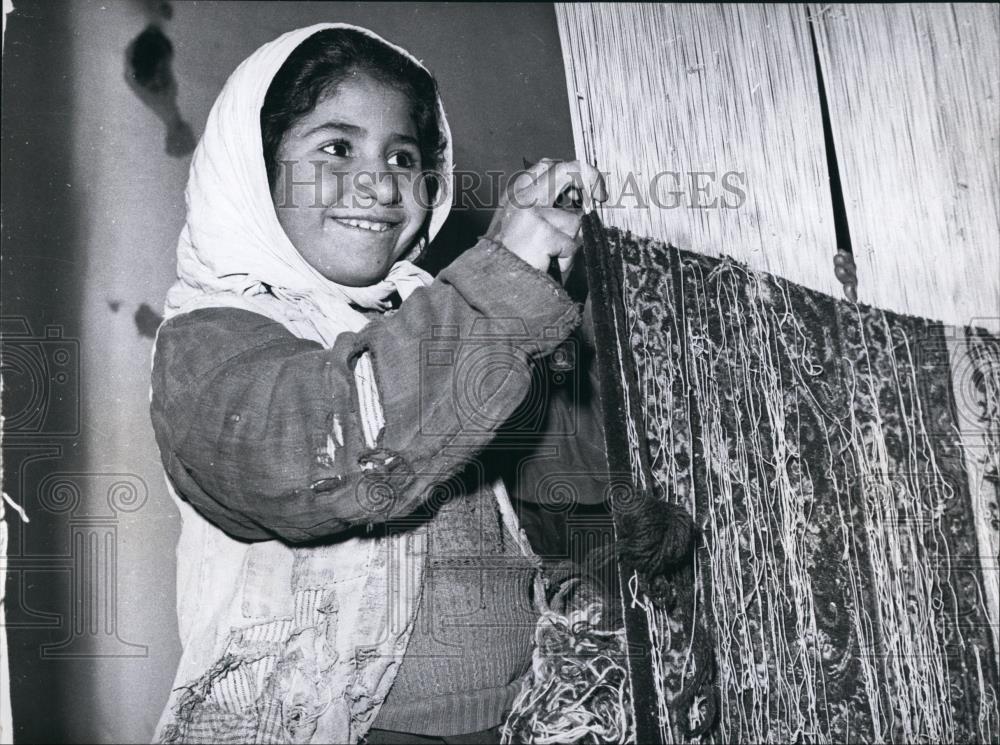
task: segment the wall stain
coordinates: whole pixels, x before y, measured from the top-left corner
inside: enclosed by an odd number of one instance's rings
[[[163,319],[162,316],[156,313],[148,304],[142,303],[134,314],[134,320],[138,331],[140,335],[151,339],[155,338],[156,332]]]

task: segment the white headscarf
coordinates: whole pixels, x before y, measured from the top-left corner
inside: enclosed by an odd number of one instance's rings
[[[311,35],[328,28],[354,29],[384,44],[422,67],[412,55],[366,29],[347,24],[323,23],[291,31],[259,48],[232,73],[213,106],[191,164],[186,194],[187,220],[178,241],[177,281],[169,290],[165,306],[165,318],[202,307],[239,307],[269,316],[300,337],[313,339],[329,347],[340,332],[359,330],[367,319],[349,304],[366,305],[372,288],[351,288],[327,280],[300,255],[279,224],[272,200],[263,157],[260,112],[270,82],[292,51]],[[450,130],[439,98],[438,113],[445,148],[440,169],[440,184],[429,224],[428,240],[434,237],[446,219],[451,207],[452,148]],[[387,278],[404,295],[431,281],[432,277],[405,260],[394,264]]]

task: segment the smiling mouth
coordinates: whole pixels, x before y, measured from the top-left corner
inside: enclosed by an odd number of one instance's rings
[[[377,221],[361,219],[339,218],[334,217],[333,220],[339,224],[351,228],[376,233],[381,233],[386,232],[395,227],[400,223],[396,222],[382,221]]]

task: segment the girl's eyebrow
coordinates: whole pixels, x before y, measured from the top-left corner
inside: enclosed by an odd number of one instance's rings
[[[331,120],[316,126],[303,133],[303,137],[308,137],[314,134],[331,129],[362,137],[367,136],[367,130],[363,127],[345,122],[335,120]],[[400,133],[392,133],[391,139],[404,142],[415,146],[419,145],[418,139],[412,136]]]
[[[307,137],[321,131],[332,129],[339,130],[351,134],[362,136],[367,135],[367,130],[360,126],[339,121],[333,120],[322,123],[306,131],[303,136]]]

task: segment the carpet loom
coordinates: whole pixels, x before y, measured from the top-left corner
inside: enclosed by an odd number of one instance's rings
[[[626,450],[636,490],[687,508],[701,532],[690,570],[673,576],[674,603],[655,604],[634,576],[623,578],[628,674],[616,677],[632,742],[995,742],[1000,738],[999,563],[1000,543],[1000,160],[1000,8],[982,5],[927,6],[559,4],[557,10],[578,156],[604,170],[611,194],[645,197],[647,206],[605,205],[587,240],[609,254],[614,332],[598,336],[599,344],[617,349],[620,383],[603,403],[623,419],[615,437],[608,436],[609,462]],[[744,173],[748,199],[735,210],[649,207],[650,176],[665,170]],[[606,742],[616,716],[574,730],[556,718],[526,735],[530,742]],[[859,303],[844,301],[830,259],[844,247],[857,259]]]
[[[717,737],[720,742],[992,742],[999,736],[997,665],[965,457],[959,433],[963,426],[985,426],[993,439],[981,486],[996,511],[1000,440],[1000,339],[974,328],[956,330],[925,320],[840,301],[728,260],[697,255],[611,231],[610,242],[622,262],[627,323],[647,425],[646,438],[658,497],[686,504],[703,530],[695,602],[686,619],[649,612],[665,705],[680,686],[692,619],[705,621],[713,639],[719,696]],[[971,384],[962,392],[976,397],[956,403],[949,340],[964,345]],[[679,741],[664,708],[664,741]]]

